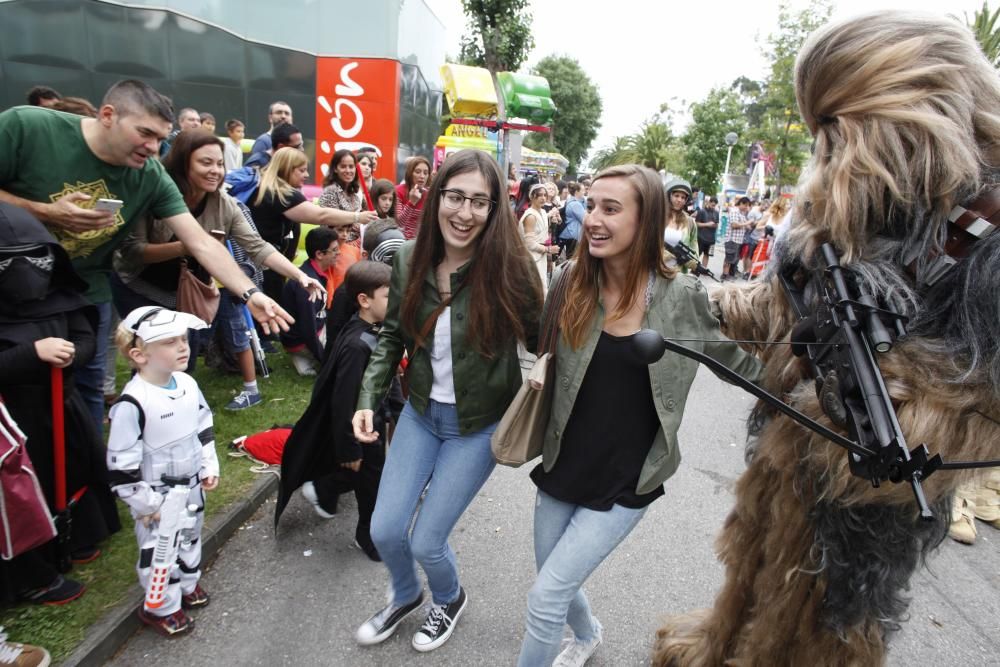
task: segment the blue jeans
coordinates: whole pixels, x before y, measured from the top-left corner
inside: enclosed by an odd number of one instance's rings
[[[110,302],[95,304],[98,312],[98,325],[95,334],[95,352],[93,357],[87,364],[74,370],[75,385],[80,393],[94,422],[97,433],[103,437],[103,424],[105,407],[104,400],[104,385],[106,370],[106,359],[109,333],[112,317],[112,306]]]
[[[447,604],[457,599],[460,590],[455,555],[448,543],[448,538],[456,523],[490,475],[495,465],[489,442],[496,424],[469,435],[460,435],[456,407],[431,400],[424,416],[420,415],[409,402],[405,405],[389,448],[379,488],[370,530],[371,537],[391,576],[395,604],[406,604],[417,598],[421,590],[416,567],[418,562],[426,574],[434,603]],[[421,504],[421,495],[426,486],[427,492]]]
[[[586,595],[580,589],[586,580],[637,524],[647,509],[632,509],[617,505],[607,511],[594,511],[578,505],[562,502],[538,490],[534,518],[534,545],[538,576],[528,595],[526,632],[518,662],[518,667],[549,667],[558,654],[565,625],[569,625],[578,641],[592,640],[597,630]]]

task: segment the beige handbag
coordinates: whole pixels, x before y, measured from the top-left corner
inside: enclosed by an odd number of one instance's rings
[[[491,437],[491,447],[494,458],[501,465],[517,467],[541,455],[554,392],[555,352],[558,333],[558,322],[567,287],[571,263],[563,272],[552,288],[550,295],[550,306],[541,327],[539,353],[536,362]]]

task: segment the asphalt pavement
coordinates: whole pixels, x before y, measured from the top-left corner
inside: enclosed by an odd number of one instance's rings
[[[449,642],[436,651],[421,655],[410,647],[410,638],[423,620],[415,615],[403,623],[396,635],[377,647],[360,647],[353,639],[354,629],[385,602],[388,581],[386,571],[352,546],[355,514],[353,498],[345,497],[340,514],[332,520],[319,519],[297,493],[286,511],[277,540],[272,529],[274,501],[270,500],[229,540],[202,579],[213,600],[207,608],[193,613],[197,623],[192,635],[167,641],[147,628],[139,631],[109,664],[125,666],[257,665],[346,666],[452,665],[503,666],[515,664],[523,634],[526,595],[533,581],[532,530],[534,487],[528,477],[531,465],[516,469],[498,467],[461,520],[451,538],[470,603]],[[743,467],[744,420],[754,399],[701,368],[690,395],[680,435],[684,459],[680,469],[634,531],[584,586],[604,630],[604,640],[588,666],[647,665],[654,634],[662,615],[710,605],[724,577],[712,544],[733,502],[732,488]],[[913,580],[910,619],[891,641],[889,665],[979,666],[1000,664],[1000,532],[980,523],[980,538],[971,548],[946,540]]]

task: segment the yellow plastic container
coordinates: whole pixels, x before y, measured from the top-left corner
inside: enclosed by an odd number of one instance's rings
[[[445,64],[440,69],[444,85],[444,93],[453,116],[496,116],[498,101],[490,72],[484,68],[466,66],[454,64]]]

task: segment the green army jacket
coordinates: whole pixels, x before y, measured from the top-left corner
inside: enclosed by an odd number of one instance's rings
[[[512,337],[492,358],[481,355],[468,338],[470,289],[457,290],[472,263],[463,266],[451,275],[451,321],[453,376],[459,425],[462,434],[474,433],[500,420],[522,383],[516,340]],[[430,354],[427,348],[417,348],[413,336],[401,329],[400,320],[401,301],[410,279],[410,265],[415,242],[409,241],[401,246],[394,256],[387,311],[378,342],[364,375],[356,409],[376,410],[386,393],[405,349],[409,358],[407,372],[410,404],[422,415],[428,405],[433,379]],[[426,276],[411,279],[423,279],[422,301],[417,315],[417,322],[424,322],[441,303],[435,273],[432,269]],[[528,334],[527,349],[535,350],[541,303],[523,318],[523,325]]]
[[[725,338],[720,331],[719,321],[711,313],[706,290],[696,278],[678,273],[674,279],[657,278],[650,303],[643,321],[643,327],[652,329],[667,337],[713,341],[720,342],[684,342],[686,346],[711,356],[746,378],[758,382],[764,368],[759,360]],[[659,361],[648,366],[655,408],[661,424],[641,471],[636,493],[645,494],[655,489],[675,472],[681,459],[677,437],[690,387],[695,377],[698,362],[667,351]],[[555,391],[543,448],[543,467],[549,472],[559,457],[563,434],[591,359],[599,339],[605,317],[603,304],[599,303],[592,330],[581,348],[574,350],[561,335],[556,348]],[[553,285],[559,277],[553,276]]]

